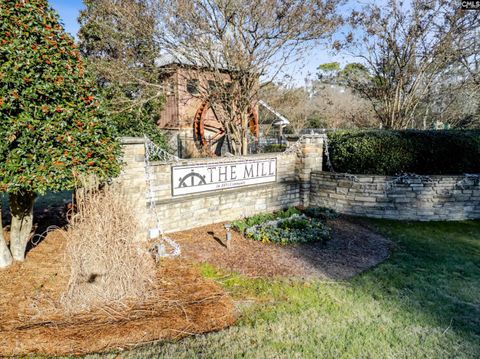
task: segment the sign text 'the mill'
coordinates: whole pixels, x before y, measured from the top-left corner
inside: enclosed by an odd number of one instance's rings
[[[186,165],[172,166],[171,170],[172,188],[172,195],[175,196],[223,189],[264,183],[276,181],[276,158],[269,158],[265,159],[255,159],[235,161],[219,163],[207,163],[195,165]]]

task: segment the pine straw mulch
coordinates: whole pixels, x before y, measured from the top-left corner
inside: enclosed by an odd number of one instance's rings
[[[60,229],[52,232],[37,246],[31,249],[24,264],[16,263],[8,269],[0,271],[0,357],[5,356],[34,354],[57,355],[82,354],[120,348],[126,348],[152,341],[177,339],[188,335],[218,330],[233,324],[235,320],[235,309],[231,298],[213,282],[202,277],[194,268],[194,264],[206,262],[224,270],[240,273],[250,277],[273,277],[277,276],[341,280],[349,278],[385,260],[389,256],[390,241],[352,219],[343,217],[327,222],[333,229],[333,238],[324,245],[316,243],[288,246],[265,244],[246,239],[234,230],[231,249],[224,247],[225,230],[222,223],[170,234],[182,247],[182,258],[166,261],[158,268],[156,284],[145,300],[114,304],[85,313],[66,315],[59,307],[59,298],[67,287],[69,272],[64,259],[66,240]]]
[[[116,348],[126,348],[142,343],[165,339],[176,339],[188,335],[222,329],[234,323],[234,304],[221,288],[211,281],[205,279],[192,267],[181,260],[176,260],[174,265],[166,265],[158,269],[156,285],[144,301],[118,304],[75,315],[66,315],[58,306],[60,296],[67,286],[69,272],[64,263],[65,238],[58,229],[48,234],[47,238],[29,252],[27,259],[23,264],[17,263],[5,270],[0,271],[0,357],[5,356],[35,354],[57,355],[78,354],[103,351]]]
[[[333,229],[332,239],[324,245],[320,243],[314,243],[282,246],[273,244],[268,244],[246,239],[236,231],[232,231],[232,241],[231,248],[227,249],[224,243],[225,231],[222,223],[210,225],[186,231],[174,233],[169,235],[181,245],[183,258],[196,263],[208,263],[224,270],[236,272],[251,277],[273,277],[278,276],[295,277],[308,279],[317,278],[339,280],[347,279],[385,260],[389,255],[390,241],[354,220],[346,217],[341,217],[327,222]]]

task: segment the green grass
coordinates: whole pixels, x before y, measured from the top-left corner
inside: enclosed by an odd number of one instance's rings
[[[241,314],[237,325],[223,331],[187,338],[178,342],[150,344],[122,353],[121,357],[130,358],[156,357],[161,358],[480,358],[480,222],[421,223],[372,220],[371,224],[394,241],[393,253],[387,261],[365,273],[345,282],[335,282],[250,279],[237,275],[227,275],[208,265],[201,267],[203,274],[219,282],[236,299]]]

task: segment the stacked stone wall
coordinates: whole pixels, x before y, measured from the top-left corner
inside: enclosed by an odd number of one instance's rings
[[[331,208],[341,213],[360,216],[392,219],[429,221],[434,220],[455,220],[476,219],[480,218],[480,189],[478,177],[474,176],[418,176],[409,178],[369,175],[358,175],[352,176],[328,172],[314,171],[311,176],[310,202],[312,205]]]

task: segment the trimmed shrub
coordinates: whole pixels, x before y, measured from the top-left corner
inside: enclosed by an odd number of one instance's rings
[[[283,144],[269,144],[271,145],[267,145],[263,148],[263,152],[266,153],[274,153],[286,151],[287,145]]]
[[[27,1],[9,0],[0,2],[0,139],[0,191],[15,194],[43,194],[49,191],[71,190],[75,188],[78,175],[95,175],[103,180],[118,175],[120,171],[119,157],[121,153],[114,125],[105,114],[95,80],[87,70],[72,38],[64,31],[57,14],[48,4],[47,0]]]
[[[371,130],[373,131],[341,131],[328,133],[328,139],[330,160],[335,171],[356,174],[396,175],[402,173],[449,175],[469,173],[480,173],[480,130],[470,130],[466,131],[458,130],[428,131],[407,130],[403,131]],[[324,170],[330,170],[326,165],[324,160]]]
[[[33,222],[33,205],[35,197],[50,191],[74,190],[80,175],[95,176],[103,181],[119,175],[121,168],[120,156],[121,152],[115,127],[105,114],[102,97],[98,93],[97,84],[93,76],[88,72],[73,39],[65,32],[56,12],[50,7],[47,0],[24,1],[18,0],[1,0],[0,5],[0,192],[8,193],[12,218],[10,240],[10,251],[15,260],[23,261]]]

